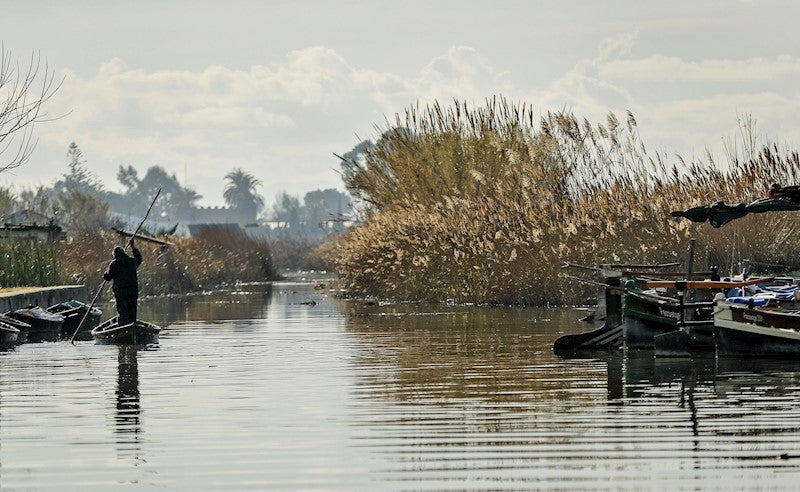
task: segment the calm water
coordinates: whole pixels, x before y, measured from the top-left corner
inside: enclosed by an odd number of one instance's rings
[[[657,361],[647,354],[625,358],[619,355],[566,359],[552,355],[552,341],[560,334],[586,330],[578,311],[405,305],[375,306],[331,300],[310,285],[286,283],[234,293],[142,301],[140,316],[165,326],[158,349],[138,350],[82,343],[29,344],[0,355],[0,490],[104,490],[130,487],[165,490],[465,490],[618,489],[795,489],[800,483],[800,363],[697,360]]]

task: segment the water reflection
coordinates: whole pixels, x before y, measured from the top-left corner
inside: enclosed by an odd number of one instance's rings
[[[387,473],[420,482],[418,486],[460,482],[476,475],[498,485],[507,482],[569,487],[606,479],[626,482],[625,487],[653,487],[652,478],[679,488],[698,480],[719,480],[733,460],[751,464],[737,476],[760,481],[778,467],[798,472],[798,464],[786,460],[800,444],[800,362],[788,365],[766,361],[731,361],[712,358],[658,359],[652,353],[592,352],[563,357],[552,354],[552,341],[575,324],[576,312],[561,310],[406,305],[380,306],[356,304],[347,308],[346,329],[365,345],[356,358],[355,409],[372,417],[353,425],[363,433],[358,444],[385,455],[390,462]],[[675,472],[680,470],[694,470],[690,476]],[[726,487],[736,483],[722,480]]]
[[[117,452],[120,457],[130,457],[136,460],[140,460],[140,434],[142,430],[140,418],[141,413],[139,388],[138,357],[138,348],[130,345],[120,345],[118,349],[118,367],[116,397],[116,413],[114,419],[115,427]]]
[[[409,305],[375,306],[353,304],[344,308],[349,310],[345,328],[365,342],[368,349],[359,354],[358,362],[371,370],[358,372],[365,376],[361,382],[388,398],[400,400],[423,400],[428,398],[442,401],[475,398],[491,401],[511,403],[529,399],[531,388],[564,389],[563,381],[538,377],[541,368],[531,363],[545,355],[539,340],[550,335],[542,327],[563,315],[563,311],[459,306],[431,306]]]
[[[2,488],[24,490],[55,489],[108,490],[132,482],[143,488],[286,490],[320,489],[357,490],[731,489],[749,487],[794,489],[800,476],[800,362],[701,359],[661,360],[646,354],[592,353],[561,357],[552,353],[553,340],[566,332],[585,329],[576,322],[582,313],[559,309],[515,309],[468,306],[380,305],[335,301],[309,286],[282,284],[262,292],[224,293],[190,299],[143,300],[146,317],[166,326],[157,352],[82,343],[27,344],[0,356],[0,451]]]
[[[264,317],[272,301],[273,291],[273,284],[252,283],[240,285],[229,291],[183,295],[165,296],[139,299],[138,314],[141,319],[150,321],[164,327],[172,323],[195,321],[218,322],[225,320],[235,320],[258,319]],[[105,313],[114,313],[114,305],[106,303],[100,306]]]

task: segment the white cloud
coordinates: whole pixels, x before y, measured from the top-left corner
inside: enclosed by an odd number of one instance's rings
[[[758,58],[735,60],[705,60],[698,62],[690,62],[674,56],[654,55],[647,58],[631,60],[611,60],[603,66],[601,76],[609,79],[642,82],[700,82],[704,83],[723,82],[762,82],[781,77],[800,75],[800,60],[787,55],[778,56],[772,59]]]
[[[446,101],[461,98],[479,101],[503,87],[503,79],[475,49],[455,46],[420,69],[418,76],[404,78],[395,74],[351,66],[336,51],[318,46],[290,52],[282,63],[267,66],[257,65],[242,71],[214,65],[197,72],[168,70],[148,71],[131,67],[118,57],[102,65],[93,76],[83,77],[67,71],[65,84],[54,101],[54,112],[71,111],[68,117],[36,129],[43,143],[36,155],[40,162],[46,162],[47,171],[38,175],[47,183],[63,173],[66,165],[64,155],[70,140],[80,144],[89,165],[112,189],[117,186],[115,177],[118,166],[131,164],[141,169],[158,164],[194,185],[210,201],[219,203],[222,176],[233,167],[243,167],[265,182],[264,194],[268,197],[293,183],[292,192],[302,193],[315,188],[341,186],[332,152],[346,152],[361,137],[373,136],[376,125],[419,100],[424,104],[437,98]]]
[[[68,117],[36,127],[41,146],[24,170],[48,184],[66,169],[66,148],[73,139],[81,146],[90,167],[114,189],[117,166],[131,164],[143,170],[146,166],[161,165],[196,187],[210,205],[221,203],[222,177],[235,166],[251,172],[266,184],[262,190],[268,202],[282,189],[298,195],[314,189],[341,186],[332,152],[344,153],[361,138],[376,136],[375,126],[418,102],[423,105],[437,99],[448,105],[454,98],[479,104],[496,93],[540,108],[542,112],[566,108],[591,121],[601,121],[608,111],[633,110],[646,143],[675,152],[700,152],[735,131],[737,115],[751,113],[765,131],[778,131],[782,137],[800,138],[800,125],[795,117],[800,106],[800,95],[793,81],[800,71],[800,59],[788,55],[769,58],[687,60],[668,53],[637,53],[637,40],[641,34],[634,31],[607,39],[555,80],[533,82],[513,70],[500,70],[478,50],[469,46],[454,46],[420,66],[416,73],[402,74],[353,65],[334,49],[318,45],[290,52],[280,62],[237,69],[212,64],[200,70],[147,70],[129,66],[123,59],[112,58],[89,77],[66,71],[66,82],[48,110],[52,115],[72,110]]]
[[[636,34],[630,33],[601,43],[595,56],[578,62],[573,68],[546,88],[527,94],[545,102],[546,109],[568,109],[593,121],[600,121],[606,112],[632,110],[638,121],[641,135],[650,149],[667,150],[669,154],[681,153],[685,158],[702,157],[708,147],[719,157],[723,140],[738,133],[738,118],[748,114],[756,119],[765,137],[797,143],[800,136],[800,123],[796,118],[800,105],[800,94],[794,81],[800,73],[800,60],[785,54],[771,58],[686,60],[676,56],[652,54],[637,58],[632,56]]]

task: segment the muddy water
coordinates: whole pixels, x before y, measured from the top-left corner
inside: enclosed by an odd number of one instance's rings
[[[332,300],[308,284],[285,283],[222,294],[141,301],[140,316],[164,326],[160,347],[144,350],[80,343],[27,344],[0,355],[0,490],[105,490],[130,487],[166,490],[385,490],[698,489],[794,489],[800,481],[800,362],[687,360],[658,362],[651,355],[589,354],[579,358],[560,358],[550,350],[556,336],[586,329],[575,310],[399,305],[381,306]]]

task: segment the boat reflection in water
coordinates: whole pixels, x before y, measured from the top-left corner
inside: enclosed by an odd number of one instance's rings
[[[118,345],[118,368],[116,398],[116,412],[114,418],[114,425],[116,449],[119,457],[133,458],[136,462],[141,459],[140,434],[142,430],[140,417],[141,413],[140,401],[138,363],[137,356],[141,347],[130,345]]]

